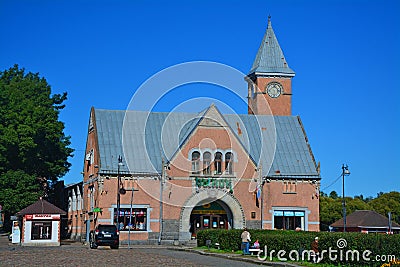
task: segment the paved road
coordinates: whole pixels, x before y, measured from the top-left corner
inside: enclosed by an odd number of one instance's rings
[[[245,262],[232,260],[189,252],[184,251],[172,250],[165,247],[134,247],[130,249],[122,247],[117,250],[112,250],[107,247],[99,247],[98,249],[92,250],[77,243],[72,243],[68,245],[63,245],[59,247],[23,247],[14,245],[10,245],[5,235],[0,235],[0,266],[97,266],[116,266],[120,265],[127,266],[232,266],[234,267],[255,266],[259,265]]]

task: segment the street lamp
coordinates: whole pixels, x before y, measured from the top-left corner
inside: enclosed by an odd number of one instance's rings
[[[159,200],[160,208],[159,219],[160,227],[158,241],[158,245],[161,245],[162,236],[163,232],[163,186],[165,182],[166,178],[166,173],[167,169],[170,169],[169,164],[164,162],[164,159],[162,159],[162,171],[160,179],[160,202]]]
[[[132,188],[126,190],[129,191],[130,189],[131,193],[130,208],[130,214],[128,230],[128,248],[131,249],[130,242],[131,229],[133,225],[132,224],[133,205],[134,190],[135,191],[139,191],[139,190],[134,188],[134,182],[133,180],[132,187]]]
[[[118,163],[117,184],[117,217],[116,219],[117,229],[120,230],[119,225],[120,206],[120,197],[121,191],[120,193],[121,186],[120,188],[121,182],[120,171],[120,167],[123,166],[122,160],[122,156],[119,155],[118,158]]]
[[[346,165],[342,164],[342,175],[343,183],[342,181],[343,189],[343,194],[342,192],[343,199],[342,203],[343,207],[343,232],[346,232],[346,212],[345,195],[345,184],[344,180],[345,176],[346,176],[350,175],[350,171],[348,169],[347,163]]]

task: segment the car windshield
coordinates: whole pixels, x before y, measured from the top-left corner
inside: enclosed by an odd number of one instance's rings
[[[99,225],[98,229],[100,230],[98,231],[114,232],[117,230],[115,225]]]

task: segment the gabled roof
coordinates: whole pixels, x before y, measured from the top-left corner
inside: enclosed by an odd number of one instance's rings
[[[250,76],[255,73],[262,74],[279,74],[285,76],[294,76],[295,72],[291,69],[286,61],[285,57],[276,37],[271,24],[271,20],[269,15],[268,20],[268,26],[258,51],[252,67],[249,73]]]
[[[169,161],[198,125],[205,112],[197,113],[180,113],[108,110],[94,109],[95,114],[100,160],[99,172],[117,172],[119,154],[123,156],[124,164],[120,170],[124,172],[135,173],[161,173],[162,159]],[[283,116],[220,114],[257,166],[261,163],[264,176],[274,176],[278,171],[280,176],[308,176],[319,177],[304,131],[298,117],[294,116]],[[272,165],[271,169],[265,167]]]
[[[357,228],[388,228],[388,218],[374,211],[368,210],[357,210],[346,217],[346,227]],[[339,228],[343,227],[343,218],[342,218],[332,224],[330,226]],[[400,225],[392,221],[392,227],[400,228]]]
[[[38,200],[38,201],[25,208],[18,212],[17,213],[18,215],[35,214],[55,214],[66,215],[67,213],[63,210],[45,200],[41,199]]]

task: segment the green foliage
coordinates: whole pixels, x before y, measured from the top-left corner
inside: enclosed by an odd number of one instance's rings
[[[3,209],[7,211],[11,214],[15,213],[36,201],[39,197],[40,187],[36,181],[36,176],[27,174],[21,170],[15,171],[11,170],[7,172],[0,175],[0,203],[3,203]]]
[[[59,120],[59,111],[64,108],[63,102],[67,99],[67,93],[51,95],[51,87],[44,78],[39,77],[39,74],[27,73],[16,64],[10,69],[0,72],[0,202],[5,212],[12,214],[37,200],[39,195],[43,195],[39,190],[47,187],[47,181],[50,185],[66,173],[71,168],[67,158],[72,156],[73,149],[70,148],[70,137],[64,135],[64,123]]]
[[[331,194],[330,192],[329,197],[333,199],[337,199],[339,197],[336,191],[331,191]]]
[[[387,217],[388,216],[388,212],[392,212],[397,223],[400,223],[400,192],[389,192],[391,193],[380,194],[380,196],[370,201],[369,203],[373,210]]]
[[[286,253],[285,257],[289,260],[289,251],[297,251],[300,256],[303,251],[307,251],[311,249],[311,242],[314,240],[315,236],[319,236],[319,251],[332,249],[337,251],[337,261],[331,261],[326,253],[322,262],[338,265],[343,264],[347,266],[362,266],[372,263],[362,259],[362,254],[365,250],[369,250],[373,253],[368,257],[373,261],[376,255],[393,255],[400,258],[400,235],[371,234],[355,233],[304,232],[273,230],[249,230],[253,241],[258,239],[263,250],[267,249],[267,260],[269,260],[270,253],[275,250],[272,255],[276,257],[279,250],[284,250]],[[240,250],[241,239],[240,236],[243,230],[235,229],[233,230],[207,230],[199,231],[197,235],[198,241],[198,246],[204,246],[207,240],[211,240],[212,244],[220,243],[221,249],[231,251]],[[359,261],[351,260],[351,253],[347,262],[344,256],[340,261],[340,250],[346,255],[347,250],[356,250],[360,252]],[[344,238],[348,245],[342,248],[338,248],[338,240]],[[308,254],[306,253],[306,259]]]
[[[391,211],[393,215],[393,220],[398,223],[400,223],[400,192],[381,193],[381,192],[377,194],[378,198],[373,199],[370,197],[364,199],[362,195],[354,197],[355,198],[347,197],[345,198],[346,204],[346,210],[347,214],[351,214],[353,212],[357,210],[373,210],[379,213],[384,216],[388,217],[388,212]],[[342,198],[338,198],[336,192],[332,191],[329,195],[329,197],[325,196],[321,196],[320,201],[320,223],[322,231],[327,231],[329,225],[333,223],[342,217],[343,211]]]
[[[28,73],[26,75],[24,69],[19,69],[18,64],[10,69],[0,73],[0,174],[11,170],[21,170],[26,173],[50,180],[55,181],[69,170],[68,156],[72,156],[73,149],[69,148],[71,138],[64,135],[64,123],[58,120],[59,110],[64,107],[63,102],[66,98],[67,94],[56,94],[51,97],[51,89],[47,82],[44,78],[40,78],[38,74]]]

